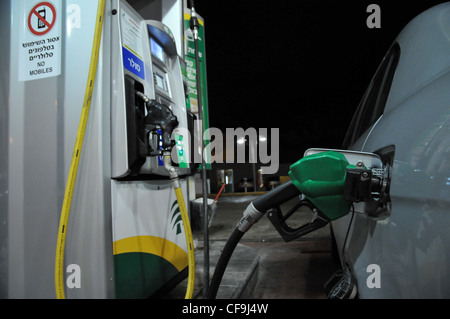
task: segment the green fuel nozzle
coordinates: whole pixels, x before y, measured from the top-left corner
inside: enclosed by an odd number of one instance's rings
[[[238,229],[244,233],[267,212],[270,210],[276,210],[269,215],[269,218],[283,237],[292,240],[293,236],[303,235],[308,232],[324,226],[330,221],[343,216],[349,212],[352,202],[344,198],[344,191],[345,187],[347,170],[355,168],[355,166],[349,164],[344,154],[336,152],[330,151],[304,157],[290,167],[289,175],[292,180],[259,197],[250,204],[244,212],[242,218],[238,224]],[[305,198],[300,203],[311,208],[317,217],[314,221],[302,228],[294,230],[288,227],[284,222],[280,216],[279,206],[284,203],[300,195]]]
[[[356,165],[350,165],[346,158],[343,154],[333,151],[329,151],[304,157],[290,167],[289,175],[293,183],[306,198],[321,212],[330,220],[334,220],[348,214],[352,202],[344,198],[346,179],[348,169],[355,169]]]

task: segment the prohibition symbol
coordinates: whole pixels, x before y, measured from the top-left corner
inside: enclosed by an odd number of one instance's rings
[[[31,33],[35,35],[40,36],[44,35],[50,31],[55,24],[56,16],[56,10],[53,4],[49,2],[40,2],[33,7],[30,12],[28,16],[28,27]]]

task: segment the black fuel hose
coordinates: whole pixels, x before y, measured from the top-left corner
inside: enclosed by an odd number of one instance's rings
[[[267,212],[269,209],[277,207],[291,199],[295,197],[300,195],[301,193],[298,188],[294,185],[292,181],[287,182],[282,184],[274,189],[259,197],[252,202],[254,207],[259,211],[263,213]]]
[[[215,299],[223,276],[230,259],[237,245],[245,233],[255,223],[270,209],[276,207],[301,194],[297,187],[290,181],[289,181],[259,197],[250,203],[246,210],[244,211],[244,215],[228,239],[220,256],[218,261],[206,295],[206,299]]]
[[[231,257],[237,245],[245,233],[241,231],[236,227],[228,239],[220,256],[215,269],[214,274],[211,280],[206,296],[207,299],[215,299],[224,273]]]

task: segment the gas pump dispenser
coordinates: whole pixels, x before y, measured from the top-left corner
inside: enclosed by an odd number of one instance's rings
[[[194,126],[187,121],[194,119],[187,113],[180,58],[177,53],[176,43],[169,28],[158,20],[144,20],[126,1],[118,1],[116,14],[112,21],[112,52],[113,70],[111,122],[112,184],[111,188],[112,200],[114,265],[116,298],[141,298],[155,295],[168,284],[177,283],[189,274],[188,295],[192,294],[194,267],[193,246],[187,212],[182,193],[186,194],[188,190],[187,182],[180,177],[189,175],[189,139],[188,128]]]
[[[183,195],[188,199],[192,189],[189,140],[189,129],[194,127],[192,115],[187,111],[182,68],[184,63],[183,32],[183,1],[94,0],[16,1],[0,1],[0,20],[5,46],[1,59],[6,69],[1,73],[0,108],[0,213],[1,224],[0,298],[66,298],[70,299],[145,298],[161,296],[187,276],[189,281],[186,297],[191,297],[194,267],[192,238]]]

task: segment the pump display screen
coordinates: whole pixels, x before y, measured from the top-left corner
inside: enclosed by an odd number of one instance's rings
[[[164,62],[164,52],[162,46],[161,46],[152,38],[150,38],[151,50],[152,53],[159,59],[163,62]]]
[[[155,83],[157,86],[165,91],[167,91],[166,84],[165,86],[165,81],[163,76],[157,73],[154,73],[154,77]]]

